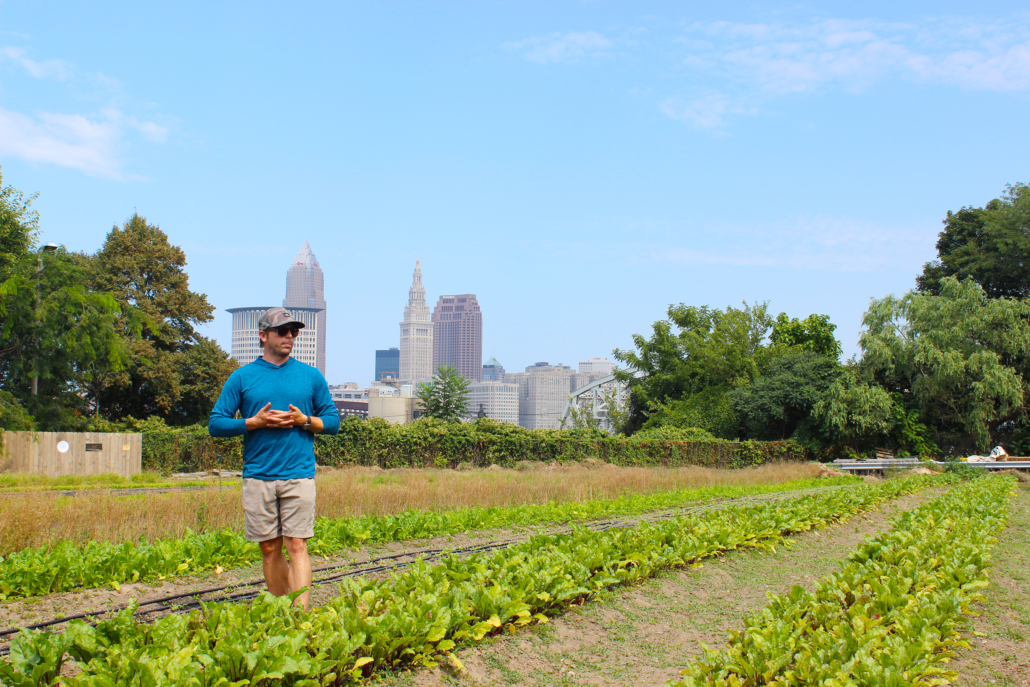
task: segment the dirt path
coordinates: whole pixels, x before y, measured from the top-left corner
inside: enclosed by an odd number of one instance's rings
[[[550,622],[459,653],[467,672],[455,678],[438,669],[385,677],[382,683],[396,686],[463,685],[655,685],[677,677],[681,669],[700,652],[701,641],[713,648],[723,645],[728,629],[740,629],[743,616],[767,604],[766,592],[786,592],[794,583],[808,587],[839,567],[841,559],[867,536],[887,528],[889,517],[939,495],[941,490],[927,490],[898,500],[844,524],[793,538],[790,548],[779,547],[776,552],[749,552],[734,554],[708,563],[701,569],[675,572],[578,608]]]
[[[960,650],[952,666],[960,675],[954,684],[963,686],[1000,685],[1011,687],[1030,686],[1030,484],[1022,483],[1012,506],[1008,528],[1001,534],[991,553],[995,567],[991,571],[991,582],[985,593],[984,602],[974,605],[973,612],[980,614],[973,618],[972,629],[975,634],[967,633],[968,649]]]

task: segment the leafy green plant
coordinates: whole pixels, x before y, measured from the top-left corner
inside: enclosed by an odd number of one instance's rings
[[[430,666],[457,647],[529,624],[547,622],[547,618],[606,589],[636,582],[670,568],[688,566],[728,550],[772,547],[785,536],[845,520],[890,498],[953,478],[918,477],[759,505],[728,508],[693,517],[685,517],[598,532],[577,528],[568,534],[535,536],[525,543],[491,553],[448,559],[433,567],[420,563],[385,580],[361,579],[344,583],[339,597],[309,612],[293,607],[289,597],[275,599],[265,594],[252,604],[204,604],[200,611],[164,617],[150,624],[135,621],[132,608],[93,627],[74,620],[64,647],[80,672],[60,680],[70,687],[105,687],[118,684],[177,687],[191,685],[344,685],[379,669]],[[12,640],[12,657],[39,654],[54,641],[52,633],[24,631]],[[39,675],[52,681],[28,682],[33,663],[11,660],[0,663],[0,675],[13,684],[54,684],[51,671]]]
[[[94,541],[83,547],[64,541],[49,547],[24,549],[0,558],[0,599],[37,596],[75,589],[108,586],[116,588],[123,583],[170,578],[215,568],[233,569],[261,559],[256,545],[246,541],[242,533],[224,530],[186,535],[178,540],[115,544]],[[837,478],[833,480],[808,479],[779,484],[677,490],[652,494],[633,494],[614,499],[557,504],[527,505],[504,508],[473,508],[442,512],[408,511],[399,514],[338,519],[317,519],[314,537],[308,543],[311,553],[326,556],[361,545],[432,537],[475,530],[581,521],[669,508],[704,499],[737,497],[856,482],[858,478]]]
[[[747,619],[742,630],[732,632],[725,651],[705,650],[704,657],[684,670],[685,680],[669,684],[675,687],[715,686],[890,685],[945,684],[957,675],[945,666],[956,646],[967,646],[958,631],[964,625],[969,604],[987,583],[986,570],[990,563],[989,550],[996,533],[1004,527],[1013,481],[1010,477],[994,476],[966,483],[935,500],[897,517],[890,532],[868,540],[851,553],[848,566],[826,578],[812,592],[795,585],[787,595],[773,596],[768,606]]]

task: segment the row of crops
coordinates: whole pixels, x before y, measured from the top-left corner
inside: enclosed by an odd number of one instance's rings
[[[796,586],[786,595],[773,597],[768,606],[745,621],[743,630],[733,633],[725,651],[706,651],[704,657],[684,671],[685,679],[669,687],[725,687],[827,685],[881,685],[892,686],[944,684],[958,676],[947,665],[956,646],[967,646],[959,633],[970,602],[980,595],[977,590],[987,585],[986,574],[994,537],[1005,525],[1008,502],[1015,481],[1008,477],[999,476],[974,480],[898,518],[892,530],[858,547],[842,570],[827,577],[811,592]]]
[[[0,599],[32,597],[82,588],[90,588],[169,578],[219,567],[226,570],[252,564],[261,559],[257,545],[246,541],[241,532],[225,530],[188,535],[179,539],[115,544],[95,541],[82,547],[66,541],[51,546],[24,549],[0,558]],[[690,502],[720,498],[734,498],[778,492],[857,483],[857,478],[846,477],[827,479],[807,479],[778,484],[735,487],[721,486],[646,494],[631,494],[615,499],[558,504],[553,503],[502,508],[472,508],[441,512],[409,511],[392,515],[316,520],[315,537],[309,541],[309,550],[316,555],[327,556],[368,543],[383,543],[455,534],[474,530],[571,522],[637,514],[680,506]]]
[[[732,550],[772,547],[785,536],[842,521],[891,499],[927,487],[955,483],[951,476],[918,476],[850,489],[827,490],[792,499],[735,507],[623,529],[593,531],[576,526],[570,534],[541,535],[495,553],[448,559],[433,567],[421,563],[386,580],[355,580],[342,584],[339,597],[309,612],[290,607],[290,599],[264,596],[252,604],[206,604],[201,610],[141,624],[129,609],[94,626],[74,621],[63,634],[24,631],[12,641],[10,659],[0,664],[0,680],[13,686],[53,684],[65,661],[75,662],[79,672],[61,684],[97,687],[111,685],[342,685],[377,670],[431,665],[460,646],[521,626],[537,623],[603,591]],[[860,549],[844,571],[808,596],[795,589],[783,603],[762,613],[772,629],[749,646],[750,629],[741,634],[739,653],[726,652],[724,662],[713,654],[686,676],[694,684],[757,685],[819,683],[823,662],[879,678],[862,684],[912,684],[910,679],[880,679],[886,675],[930,675],[939,649],[955,642],[953,630],[965,603],[982,581],[991,534],[1001,527],[1012,482],[1005,477],[988,477],[960,486],[900,520],[894,531]],[[815,637],[807,664],[794,656]],[[916,641],[925,649],[908,648]]]

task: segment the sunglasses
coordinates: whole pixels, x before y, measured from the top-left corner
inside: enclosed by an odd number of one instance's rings
[[[274,331],[281,337],[285,337],[288,333],[294,338],[298,337],[301,328],[294,326],[284,325],[277,327],[269,328],[269,330]]]

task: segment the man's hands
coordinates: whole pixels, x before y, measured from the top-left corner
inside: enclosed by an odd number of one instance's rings
[[[316,432],[321,431],[322,425],[320,418],[308,416],[290,403],[288,411],[272,410],[270,401],[254,416],[246,420],[246,426],[249,431],[261,428],[290,428],[295,426],[299,427],[305,424],[310,420],[312,425],[311,429]]]

